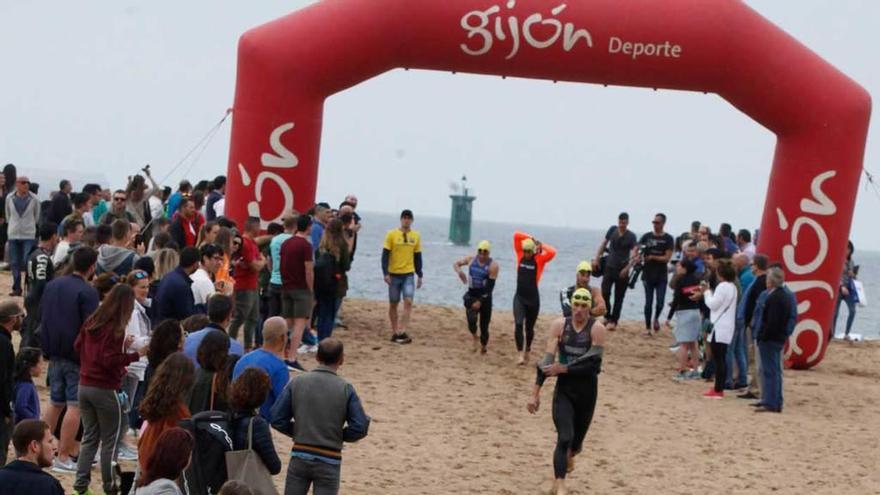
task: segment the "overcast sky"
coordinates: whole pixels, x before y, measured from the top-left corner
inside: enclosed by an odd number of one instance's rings
[[[648,231],[653,212],[667,212],[671,231],[680,232],[695,218],[716,226],[725,220],[738,227],[756,227],[763,207],[775,137],[715,95],[597,86],[418,71],[393,71],[327,100],[318,199],[338,203],[347,192],[357,192],[364,210],[393,212],[409,206],[418,214],[448,216],[450,183],[465,173],[477,194],[475,217],[486,220],[602,228],[614,222],[619,211],[629,210],[636,232]],[[0,0],[0,164],[11,162],[25,170],[32,168],[102,172],[117,186],[145,163],[151,163],[158,177],[164,176],[233,104],[237,39],[243,31],[311,3],[303,0],[247,2],[236,0],[135,2],[128,0],[77,2]],[[880,44],[880,2],[873,0],[750,0],[749,4],[865,87],[876,98],[880,91],[880,70],[875,51]],[[880,250],[880,229],[876,229],[880,200],[862,181],[851,235],[858,247]],[[227,122],[196,163],[187,163],[168,179],[177,182],[189,165],[191,180],[226,173],[230,128]],[[880,175],[877,122],[870,132],[865,167]]]

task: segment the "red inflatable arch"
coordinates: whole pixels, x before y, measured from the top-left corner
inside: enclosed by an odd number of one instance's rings
[[[787,365],[804,369],[820,363],[824,354],[861,171],[871,106],[870,97],[860,86],[738,0],[556,0],[323,0],[292,14],[246,32],[240,39],[237,83],[229,167],[227,213],[239,221],[249,214],[271,222],[293,207],[304,212],[315,200],[323,106],[327,97],[387,71],[402,67],[617,85],[715,92],[778,136],[761,228],[759,250],[782,262],[791,287],[798,295],[799,322],[786,350]]]

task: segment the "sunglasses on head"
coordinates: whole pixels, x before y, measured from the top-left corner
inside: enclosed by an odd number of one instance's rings
[[[141,280],[146,279],[148,278],[148,274],[146,272],[142,271],[135,271],[131,273],[132,277],[136,280]]]

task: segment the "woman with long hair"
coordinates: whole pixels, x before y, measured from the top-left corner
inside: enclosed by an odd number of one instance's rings
[[[124,282],[133,288],[135,295],[135,302],[131,318],[126,328],[126,335],[134,338],[131,349],[135,351],[148,348],[150,340],[152,325],[148,310],[151,304],[149,296],[150,288],[150,277],[145,270],[134,270],[128,274]],[[136,409],[145,392],[144,380],[148,362],[146,357],[142,356],[139,361],[129,364],[122,388],[126,395],[128,413],[124,430],[125,432],[130,425],[136,427],[141,423]],[[120,447],[120,458],[124,460],[136,458],[136,451],[123,442]]]
[[[192,416],[186,405],[186,399],[193,385],[195,377],[194,367],[190,359],[180,352],[176,352],[166,358],[158,368],[149,385],[147,393],[139,407],[140,414],[144,421],[138,445],[139,455],[139,467],[143,473],[146,469],[146,460],[152,456],[158,441],[163,432],[178,425],[179,421]]]
[[[676,267],[676,274],[673,299],[667,320],[667,327],[671,318],[675,316],[674,336],[679,348],[677,352],[678,356],[678,372],[673,378],[677,380],[688,380],[698,378],[699,374],[696,370],[699,364],[698,344],[702,327],[702,319],[699,308],[699,302],[691,299],[692,295],[700,290],[700,282],[696,272],[696,265],[691,259],[683,259]]]
[[[730,260],[723,259],[717,261],[716,271],[719,283],[713,291],[707,282],[703,281],[697,293],[702,295],[704,301],[710,312],[711,331],[707,338],[707,343],[711,345],[711,353],[715,368],[715,381],[714,388],[704,393],[703,397],[713,399],[719,399],[724,397],[724,385],[726,378],[726,362],[727,348],[733,338],[735,327],[735,318],[738,290],[735,284],[736,272]]]
[[[172,427],[161,434],[157,440],[155,448],[151,456],[144,463],[145,467],[134,495],[178,495],[183,494],[178,485],[178,480],[191,461],[191,455],[195,445],[194,439],[191,433],[181,427]]]
[[[207,221],[200,230],[197,239],[197,247],[201,248],[204,244],[211,244],[216,242],[217,235],[220,229],[220,225],[215,221]]]
[[[265,401],[270,389],[270,380],[268,374],[261,368],[248,368],[233,382],[230,392],[230,405],[233,412],[230,422],[230,427],[234,450],[248,449],[249,442],[269,472],[274,475],[279,473],[281,469],[281,463],[273,442],[268,422],[259,413],[259,409]],[[247,434],[251,431],[251,437]]]
[[[348,243],[345,237],[342,220],[332,219],[325,229],[318,247],[314,270],[314,287],[317,305],[317,313],[318,319],[317,328],[319,341],[331,336],[334,327],[336,315],[336,300],[343,295],[345,290],[344,278],[351,265]]]
[[[79,405],[84,432],[78,461],[74,491],[85,494],[89,487],[92,463],[100,443],[100,465],[104,492],[116,494],[119,488],[112,465],[118,455],[118,445],[123,433],[123,405],[117,392],[121,388],[127,365],[137,361],[145,352],[144,348],[137,352],[126,352],[134,341],[133,337],[126,337],[125,330],[131,317],[135,302],[134,290],[128,284],[118,284],[110,291],[96,311],[85,321],[73,345],[80,357]]]
[[[230,341],[228,335],[219,330],[214,330],[207,333],[200,344],[197,351],[197,360],[200,368],[196,373],[195,383],[192,389],[188,402],[189,411],[193,414],[209,410],[215,410],[226,411],[226,390],[218,390],[218,382],[222,376],[223,369],[229,355]]]
[[[172,319],[168,319],[163,321],[153,329],[150,340],[147,353],[147,366],[143,385],[145,392],[149,389],[150,383],[157,370],[164,361],[171,355],[182,350],[185,339],[185,334],[179,322]]]
[[[168,273],[176,269],[179,264],[179,254],[177,250],[166,247],[157,251],[150,256],[154,259],[155,268],[154,279],[159,281]]]
[[[847,249],[847,255],[844,264],[840,281],[831,332],[831,338],[835,338],[836,326],[840,310],[841,303],[845,303],[847,307],[848,313],[846,323],[844,339],[849,340],[849,335],[855,318],[858,299],[858,295],[855,289],[854,281],[857,275],[855,264],[853,260],[854,246],[853,242],[848,240]]]

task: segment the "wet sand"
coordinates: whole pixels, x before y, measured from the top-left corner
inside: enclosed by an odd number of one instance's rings
[[[654,337],[644,337],[639,323],[626,323],[608,338],[596,412],[582,455],[569,479],[570,493],[669,494],[718,493],[880,493],[880,474],[874,469],[880,456],[880,370],[880,343],[833,343],[823,364],[811,371],[785,371],[785,410],[783,414],[754,414],[751,407],[729,394],[723,401],[710,401],[699,397],[709,385],[701,381],[673,382],[674,357],[666,347],[673,342],[668,329]],[[473,354],[461,308],[417,306],[410,332],[415,342],[404,347],[390,343],[385,303],[347,299],[343,314],[349,329],[336,331],[346,344],[346,360],[340,372],[354,384],[372,421],[369,437],[344,449],[342,494],[414,494],[467,493],[522,494],[545,493],[550,488],[555,431],[551,421],[552,379],[544,388],[540,413],[530,416],[524,408],[534,380],[534,367],[515,367],[512,315],[507,311],[494,314],[488,355]],[[276,433],[274,442],[285,464],[276,484],[282,492],[290,441]],[[551,317],[539,318],[535,348],[542,347]],[[45,409],[49,394],[42,379],[37,382]],[[73,475],[60,476],[66,491],[72,490]],[[100,489],[100,473],[93,470],[92,489]],[[315,365],[312,356],[301,361],[309,368]],[[134,469],[134,463],[122,462],[124,469]]]

